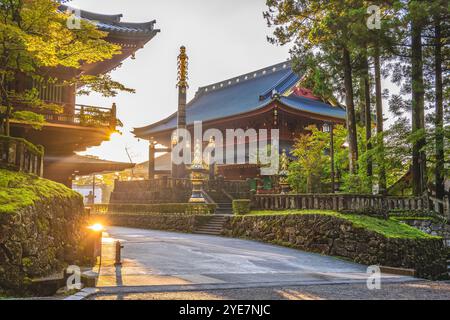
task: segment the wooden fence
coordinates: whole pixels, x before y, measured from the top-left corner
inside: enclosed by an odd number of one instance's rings
[[[427,197],[388,197],[368,195],[332,194],[296,194],[294,195],[255,195],[252,200],[253,208],[258,210],[287,210],[291,209],[312,210],[331,210],[343,212],[355,212],[381,214],[385,214],[389,211],[397,210],[414,211],[423,211],[429,209],[429,201]]]
[[[37,175],[42,177],[43,173],[43,161],[44,155],[42,146],[37,147],[23,139],[3,136],[0,136],[0,167],[12,170],[20,171]]]

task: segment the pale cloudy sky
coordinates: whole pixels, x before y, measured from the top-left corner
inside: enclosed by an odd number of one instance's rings
[[[119,161],[128,161],[125,148],[129,149],[133,162],[147,161],[148,147],[145,141],[138,142],[130,132],[132,128],[147,125],[173,113],[177,108],[177,93],[176,86],[177,69],[176,59],[181,45],[186,45],[190,59],[189,70],[190,85],[189,98],[193,97],[198,87],[202,86],[265,67],[289,59],[289,48],[273,46],[265,40],[271,32],[261,14],[266,9],[265,0],[79,0],[71,2],[72,6],[99,13],[110,14],[123,13],[123,21],[138,22],[157,20],[156,27],[162,30],[143,50],[139,50],[135,60],[128,59],[122,67],[112,73],[114,78],[137,90],[136,94],[123,93],[111,100],[95,95],[78,98],[78,103],[106,106],[116,102],[118,106],[118,116],[124,123],[123,136],[114,136],[110,142],[105,142],[99,147],[89,149],[85,154],[95,155],[105,159]]]

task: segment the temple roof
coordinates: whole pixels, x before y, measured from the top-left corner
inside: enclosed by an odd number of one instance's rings
[[[292,90],[300,80],[299,76],[293,72],[290,62],[284,62],[266,68],[200,88],[193,99],[188,103],[186,111],[188,126],[196,121],[210,121],[246,113],[263,108],[277,99],[287,106],[305,112],[340,119],[345,119],[347,113],[342,108],[333,106],[317,100],[290,95]],[[134,134],[139,137],[146,138],[153,134],[168,130],[176,129],[177,122],[177,112],[165,119],[151,125],[140,128],[135,128]]]
[[[135,164],[129,163],[117,162],[99,159],[87,156],[82,156],[74,154],[70,156],[64,157],[54,157],[50,156],[46,157],[46,161],[48,161],[53,169],[58,168],[73,168],[76,172],[77,175],[87,175],[95,173],[117,172],[132,168],[136,165]]]
[[[121,14],[111,15],[107,15],[95,13],[83,10],[79,10],[79,15],[80,13],[82,19],[89,21],[93,23],[101,30],[110,33],[117,34],[121,34],[131,36],[152,36],[156,33],[160,31],[159,29],[154,29],[154,27],[156,20],[151,21],[142,23],[134,23],[122,22],[121,19],[124,16]],[[59,5],[59,11],[64,12],[78,10],[68,6],[64,5]]]

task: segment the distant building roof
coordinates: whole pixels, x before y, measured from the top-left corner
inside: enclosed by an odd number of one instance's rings
[[[101,30],[105,32],[139,36],[152,36],[161,30],[157,29],[154,29],[154,27],[156,20],[151,21],[142,23],[134,23],[122,22],[121,19],[123,16],[122,14],[110,15],[100,14],[87,11],[83,10],[78,11],[82,19],[89,21],[93,23]],[[71,7],[64,5],[59,5],[59,10],[63,12],[79,10]]]
[[[116,172],[121,171],[132,168],[136,165],[135,164],[129,163],[117,162],[99,159],[94,158],[86,156],[82,156],[74,154],[74,155],[63,157],[47,156],[46,160],[53,169],[57,169],[68,168],[76,170],[76,174],[81,176],[96,173]]]
[[[193,99],[187,104],[187,123],[192,124],[196,121],[209,121],[250,112],[265,107],[275,100],[274,93],[279,93],[281,102],[288,106],[302,111],[341,119],[345,119],[346,111],[339,107],[335,107],[315,99],[295,96],[283,96],[294,88],[301,78],[292,70],[290,62],[287,61],[256,71],[200,88]],[[136,136],[145,138],[152,134],[177,128],[177,113],[175,113],[163,120],[148,126],[140,128],[135,128],[134,132]]]

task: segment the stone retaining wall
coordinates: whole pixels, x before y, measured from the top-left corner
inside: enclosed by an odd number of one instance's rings
[[[434,236],[438,236],[443,238],[449,248],[450,246],[450,225],[442,222],[437,222],[432,219],[426,220],[421,219],[414,220],[408,219],[402,220],[401,218],[397,218],[401,221],[426,233]]]
[[[42,201],[11,214],[0,214],[0,291],[19,293],[27,293],[31,279],[48,276],[61,271],[69,264],[82,265],[85,261],[84,249],[82,240],[86,238],[84,230],[87,230],[87,217],[84,213],[82,197],[74,194],[72,198],[54,198],[50,200]]]
[[[351,222],[333,216],[317,215],[287,215],[285,216],[235,216],[230,218],[225,226],[224,235],[234,237],[245,238],[278,244],[312,252],[333,256],[338,256],[350,259],[358,263],[369,265],[378,265],[416,269],[418,277],[435,278],[446,273],[446,258],[442,239],[405,239],[387,238],[377,233],[361,228],[355,228]]]
[[[90,216],[91,223],[101,223],[106,226],[120,226],[124,227],[148,229],[167,231],[172,231],[190,233],[195,231],[196,227],[205,223],[212,218],[212,215],[194,215],[172,214],[94,214]]]

